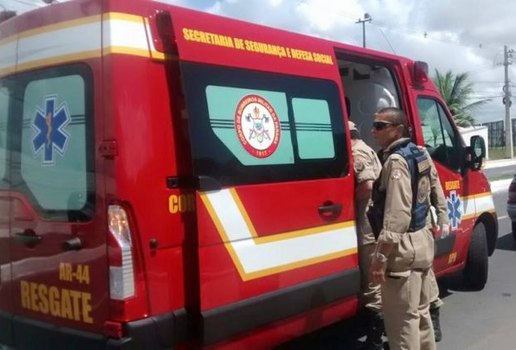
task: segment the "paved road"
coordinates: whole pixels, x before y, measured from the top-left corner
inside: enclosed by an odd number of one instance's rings
[[[512,178],[516,173],[516,165],[507,165],[509,166],[505,166],[496,168],[487,168],[483,170],[487,177],[492,179],[497,178]]]
[[[455,350],[460,349],[483,350],[516,349],[516,243],[510,232],[510,221],[507,216],[506,210],[507,186],[498,187],[493,196],[499,220],[499,238],[495,252],[489,260],[489,280],[483,291],[469,291],[461,288],[457,278],[447,278],[440,281],[442,298],[445,303],[441,310],[441,322],[443,333],[443,339],[438,345],[439,350]],[[363,330],[360,326],[361,318],[356,317],[307,336],[303,337],[281,347],[281,349],[358,349],[363,339]]]

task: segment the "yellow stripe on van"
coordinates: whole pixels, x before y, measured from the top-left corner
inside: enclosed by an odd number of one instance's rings
[[[355,221],[334,224],[324,225],[312,228],[283,232],[268,236],[258,237],[256,230],[248,214],[235,189],[226,189],[220,191],[201,193],[200,196],[238,272],[243,280],[253,279],[350,255],[357,253],[357,245]]]
[[[78,19],[65,21],[22,32],[0,40],[0,75],[4,75],[50,65],[94,58],[114,54],[119,54],[164,60],[166,56],[155,49],[151,36],[148,20],[141,16],[115,12],[100,15],[96,15]],[[14,53],[14,46],[18,51]],[[18,40],[15,46],[12,44]]]
[[[69,62],[76,61],[80,61],[93,58],[100,57],[100,50],[96,50],[92,51],[86,51],[81,53],[75,54],[65,55],[58,57],[47,59],[35,61],[28,63],[22,64],[17,66],[16,69],[17,72],[28,70],[44,66],[54,65]]]
[[[241,277],[246,275],[245,271],[238,258],[238,256],[230,243],[229,237],[227,236],[219,219],[215,213],[215,211],[213,207],[208,199],[205,195],[200,195],[201,198],[217,230],[222,239],[227,250]]]
[[[272,268],[263,270],[257,272],[245,274],[245,276],[240,275],[243,281],[264,277],[275,274],[283,272],[316,264],[347,256],[352,255],[357,253],[357,248],[352,248],[347,250],[310,259],[299,261],[294,263]]]
[[[93,23],[100,22],[101,19],[101,15],[95,15],[78,19],[70,20],[48,25],[25,31],[19,34],[19,39],[27,38],[29,37],[57,31],[64,30],[69,28],[83,25]]]

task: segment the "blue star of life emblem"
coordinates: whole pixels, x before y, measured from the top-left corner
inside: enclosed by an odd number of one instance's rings
[[[55,161],[54,156],[54,151],[64,156],[70,135],[65,129],[71,119],[66,103],[63,103],[56,108],[56,96],[47,96],[44,102],[44,110],[36,106],[36,113],[32,123],[32,128],[36,131],[32,140],[33,151],[36,156],[39,152],[43,154],[43,165],[53,165]]]
[[[462,219],[463,213],[463,204],[461,199],[459,195],[454,191],[450,191],[450,195],[447,199],[448,216],[450,223],[451,228],[455,230],[459,226]]]

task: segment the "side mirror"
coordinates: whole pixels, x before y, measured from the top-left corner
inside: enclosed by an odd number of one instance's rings
[[[486,153],[485,142],[483,138],[477,135],[471,137],[470,141],[470,145],[467,149],[466,155],[467,159],[466,160],[469,168],[473,170],[477,170],[481,169]]]
[[[472,136],[470,140],[470,144],[473,149],[475,157],[480,158],[485,158],[486,152],[485,142],[483,138],[477,135],[473,136]]]

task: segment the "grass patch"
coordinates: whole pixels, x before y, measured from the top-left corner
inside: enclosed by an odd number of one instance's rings
[[[501,148],[496,147],[498,148],[489,148],[489,160],[495,160],[504,159],[508,159],[508,158],[505,153],[505,148],[499,147]],[[516,155],[516,147],[514,147],[513,150],[513,154]]]

